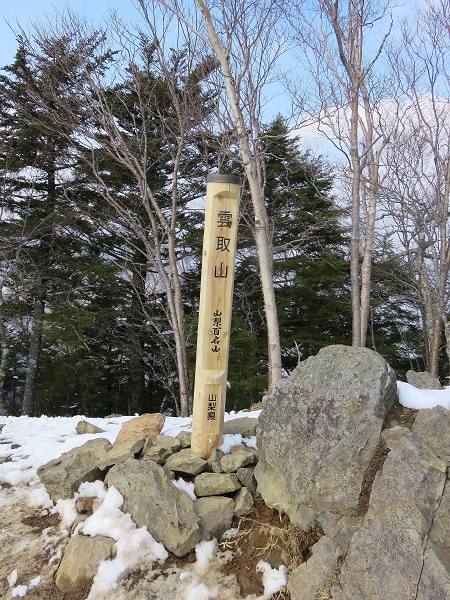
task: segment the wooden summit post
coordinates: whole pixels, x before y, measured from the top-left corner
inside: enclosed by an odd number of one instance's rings
[[[220,446],[222,442],[227,378],[233,289],[241,178],[231,175],[212,174],[207,177],[207,187],[200,299],[192,428],[191,450],[209,459],[213,448]]]

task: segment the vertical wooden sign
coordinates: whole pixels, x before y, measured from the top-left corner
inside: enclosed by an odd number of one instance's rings
[[[230,175],[211,174],[207,179],[207,187],[200,298],[195,380],[191,447],[193,452],[201,453],[207,459],[214,448],[222,444],[224,414],[226,392],[235,261],[241,178]]]

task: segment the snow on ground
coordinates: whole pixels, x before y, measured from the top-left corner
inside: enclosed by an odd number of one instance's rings
[[[402,382],[398,382],[399,401],[404,407],[412,409],[424,409],[433,408],[439,405],[445,407],[446,409],[450,409],[450,386],[440,390],[419,389],[407,383]]]
[[[140,597],[137,586],[133,594],[134,599],[145,598],[154,584],[165,599],[176,598],[180,600],[208,600],[216,598],[235,600],[240,597],[230,578],[217,573],[221,563],[227,560],[226,553],[219,552],[216,541],[199,543],[196,550],[196,562],[183,569],[173,569],[170,575],[158,579],[158,569],[169,555],[164,547],[154,540],[146,528],[138,529],[129,516],[120,511],[123,499],[115,488],[106,489],[102,482],[84,483],[73,499],[60,501],[54,506],[36,474],[36,468],[95,437],[102,437],[114,442],[122,424],[133,417],[89,418],[90,422],[103,429],[104,433],[85,435],[76,434],[75,426],[83,417],[52,417],[42,416],[38,418],[18,417],[1,417],[0,422],[5,424],[0,434],[0,461],[8,456],[8,462],[0,463],[0,493],[7,491],[10,506],[16,493],[18,502],[24,502],[45,512],[59,513],[61,520],[61,538],[67,537],[76,515],[75,502],[78,495],[95,495],[99,506],[92,516],[80,526],[84,535],[107,535],[116,541],[116,557],[101,564],[88,598],[92,600],[127,598],[127,591],[118,584],[132,571],[140,568],[148,571]],[[442,390],[419,390],[406,383],[398,382],[400,403],[407,408],[422,409],[441,405],[450,410],[450,387]],[[286,585],[285,568],[273,569],[266,563],[261,562],[257,569],[261,572],[265,593],[259,600],[268,598]],[[41,577],[36,577],[17,586],[19,567],[10,571],[7,577],[11,597],[23,597],[41,585]],[[182,430],[191,430],[191,419],[167,417],[162,433],[175,436]],[[243,441],[241,435],[225,435],[222,450],[226,453]],[[180,478],[173,483],[193,497],[193,485]],[[0,531],[0,542],[13,534],[6,530]],[[225,415],[226,420],[249,414],[230,413]],[[48,563],[58,561],[62,550],[58,550]],[[244,443],[256,448],[256,439],[252,438]],[[255,600],[255,596],[248,596],[247,600]],[[260,411],[255,411],[252,416],[258,416]],[[7,486],[3,491],[2,484]]]
[[[84,535],[106,535],[116,541],[116,558],[101,563],[87,600],[118,599],[130,597],[119,585],[132,571],[140,569],[149,573],[148,580],[142,582],[142,592],[138,591],[139,586],[133,590],[133,598],[146,598],[151,585],[155,585],[161,598],[183,600],[209,600],[215,598],[237,600],[240,596],[234,582],[217,572],[230,557],[219,551],[216,541],[200,543],[196,550],[197,561],[183,570],[173,569],[176,576],[152,579],[168,556],[166,549],[152,537],[145,527],[138,529],[129,516],[119,511],[124,499],[115,488],[107,489],[103,482],[83,483],[72,500],[60,500],[54,505],[36,473],[38,467],[89,440],[101,437],[114,442],[123,423],[134,417],[93,418],[85,419],[104,430],[103,434],[76,434],[76,424],[85,417],[52,417],[42,416],[38,418],[18,417],[3,417],[0,421],[4,426],[0,434],[0,460],[8,457],[8,461],[0,464],[0,504],[2,492],[7,492],[9,505],[14,506],[14,493],[18,505],[37,508],[44,514],[60,514],[61,526],[55,549],[48,563],[56,565],[62,556],[63,540],[67,538],[77,515],[74,503],[79,496],[96,496],[98,506],[92,516],[77,527]],[[6,574],[11,597],[24,597],[42,582],[38,577],[18,582],[22,568],[18,566]],[[181,431],[191,429],[191,419],[167,417],[162,433],[175,436]],[[268,589],[284,587],[278,571],[268,576],[264,573],[264,587]],[[244,441],[241,435],[225,435],[222,450],[226,453]],[[181,477],[173,483],[195,499],[192,482],[185,482]],[[248,416],[248,412],[225,414],[225,420]],[[0,543],[10,535],[9,531],[0,528]],[[256,438],[245,439],[247,445],[256,447]],[[261,411],[254,411],[251,416],[258,417]],[[261,600],[270,596],[264,593]]]

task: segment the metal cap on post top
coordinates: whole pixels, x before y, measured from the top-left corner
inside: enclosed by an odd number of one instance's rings
[[[242,180],[239,176],[233,175],[215,173],[207,174],[207,183],[224,183],[235,184],[242,185]]]

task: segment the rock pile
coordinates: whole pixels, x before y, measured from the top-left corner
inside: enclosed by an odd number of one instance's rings
[[[171,552],[180,557],[190,552],[201,541],[219,537],[230,527],[234,515],[241,516],[249,514],[253,508],[252,492],[256,486],[253,472],[258,459],[257,451],[240,443],[227,455],[217,448],[208,461],[190,451],[190,433],[184,432],[175,437],[160,435],[165,419],[164,415],[144,415],[125,423],[113,446],[104,438],[94,439],[39,468],[38,473],[52,500],[72,498],[82,482],[104,480],[108,487],[114,486],[123,497],[122,512],[129,513],[137,527],[146,527],[156,541],[160,542]],[[81,524],[68,544],[56,578],[56,584],[63,593],[82,588],[92,581],[100,561],[112,557],[114,553],[114,540],[103,536],[83,537]],[[234,420],[224,431],[231,429],[234,433],[251,435],[255,433],[256,419],[246,418]],[[96,508],[95,498],[77,498],[78,525]],[[175,485],[177,476],[193,484],[196,499]],[[82,425],[81,431],[86,431],[86,425]]]
[[[288,589],[292,600],[393,600],[437,600],[450,598],[450,488],[447,482],[450,463],[450,411],[441,407],[419,411],[415,420],[406,420],[410,429],[393,422],[392,414],[385,419],[397,398],[395,374],[381,356],[369,349],[329,346],[304,362],[264,402],[257,429],[258,453],[247,444],[239,444],[227,455],[216,449],[207,461],[190,451],[190,434],[184,431],[175,438],[160,434],[164,423],[164,415],[146,415],[128,422],[113,445],[100,437],[40,468],[38,472],[53,500],[72,497],[82,481],[103,480],[123,495],[122,512],[129,513],[138,527],[146,526],[151,535],[177,556],[185,556],[201,540],[219,538],[230,526],[234,515],[243,516],[252,512],[255,488],[268,506],[288,514],[293,525],[316,532],[303,562],[288,565]],[[114,541],[104,536],[90,538],[74,534],[68,545],[57,574],[57,586],[64,593],[90,584],[100,560],[114,557]],[[225,432],[254,436],[257,419],[244,418],[225,423]],[[87,514],[97,506],[95,498],[78,498],[77,511]],[[180,477],[190,482],[196,497],[186,492]]]
[[[394,599],[437,600],[450,598],[450,549],[448,538],[450,523],[450,493],[446,478],[450,461],[450,411],[441,407],[419,411],[411,430],[397,425],[385,430],[385,417],[396,398],[395,374],[381,356],[367,349],[330,346],[299,365],[292,375],[264,403],[258,430],[259,461],[255,471],[258,489],[267,503],[288,513],[292,520],[305,528],[314,521],[324,534],[311,548],[311,558],[288,572],[288,589],[292,600],[314,600],[319,597],[329,600],[390,600]],[[371,495],[362,511],[364,493]]]

